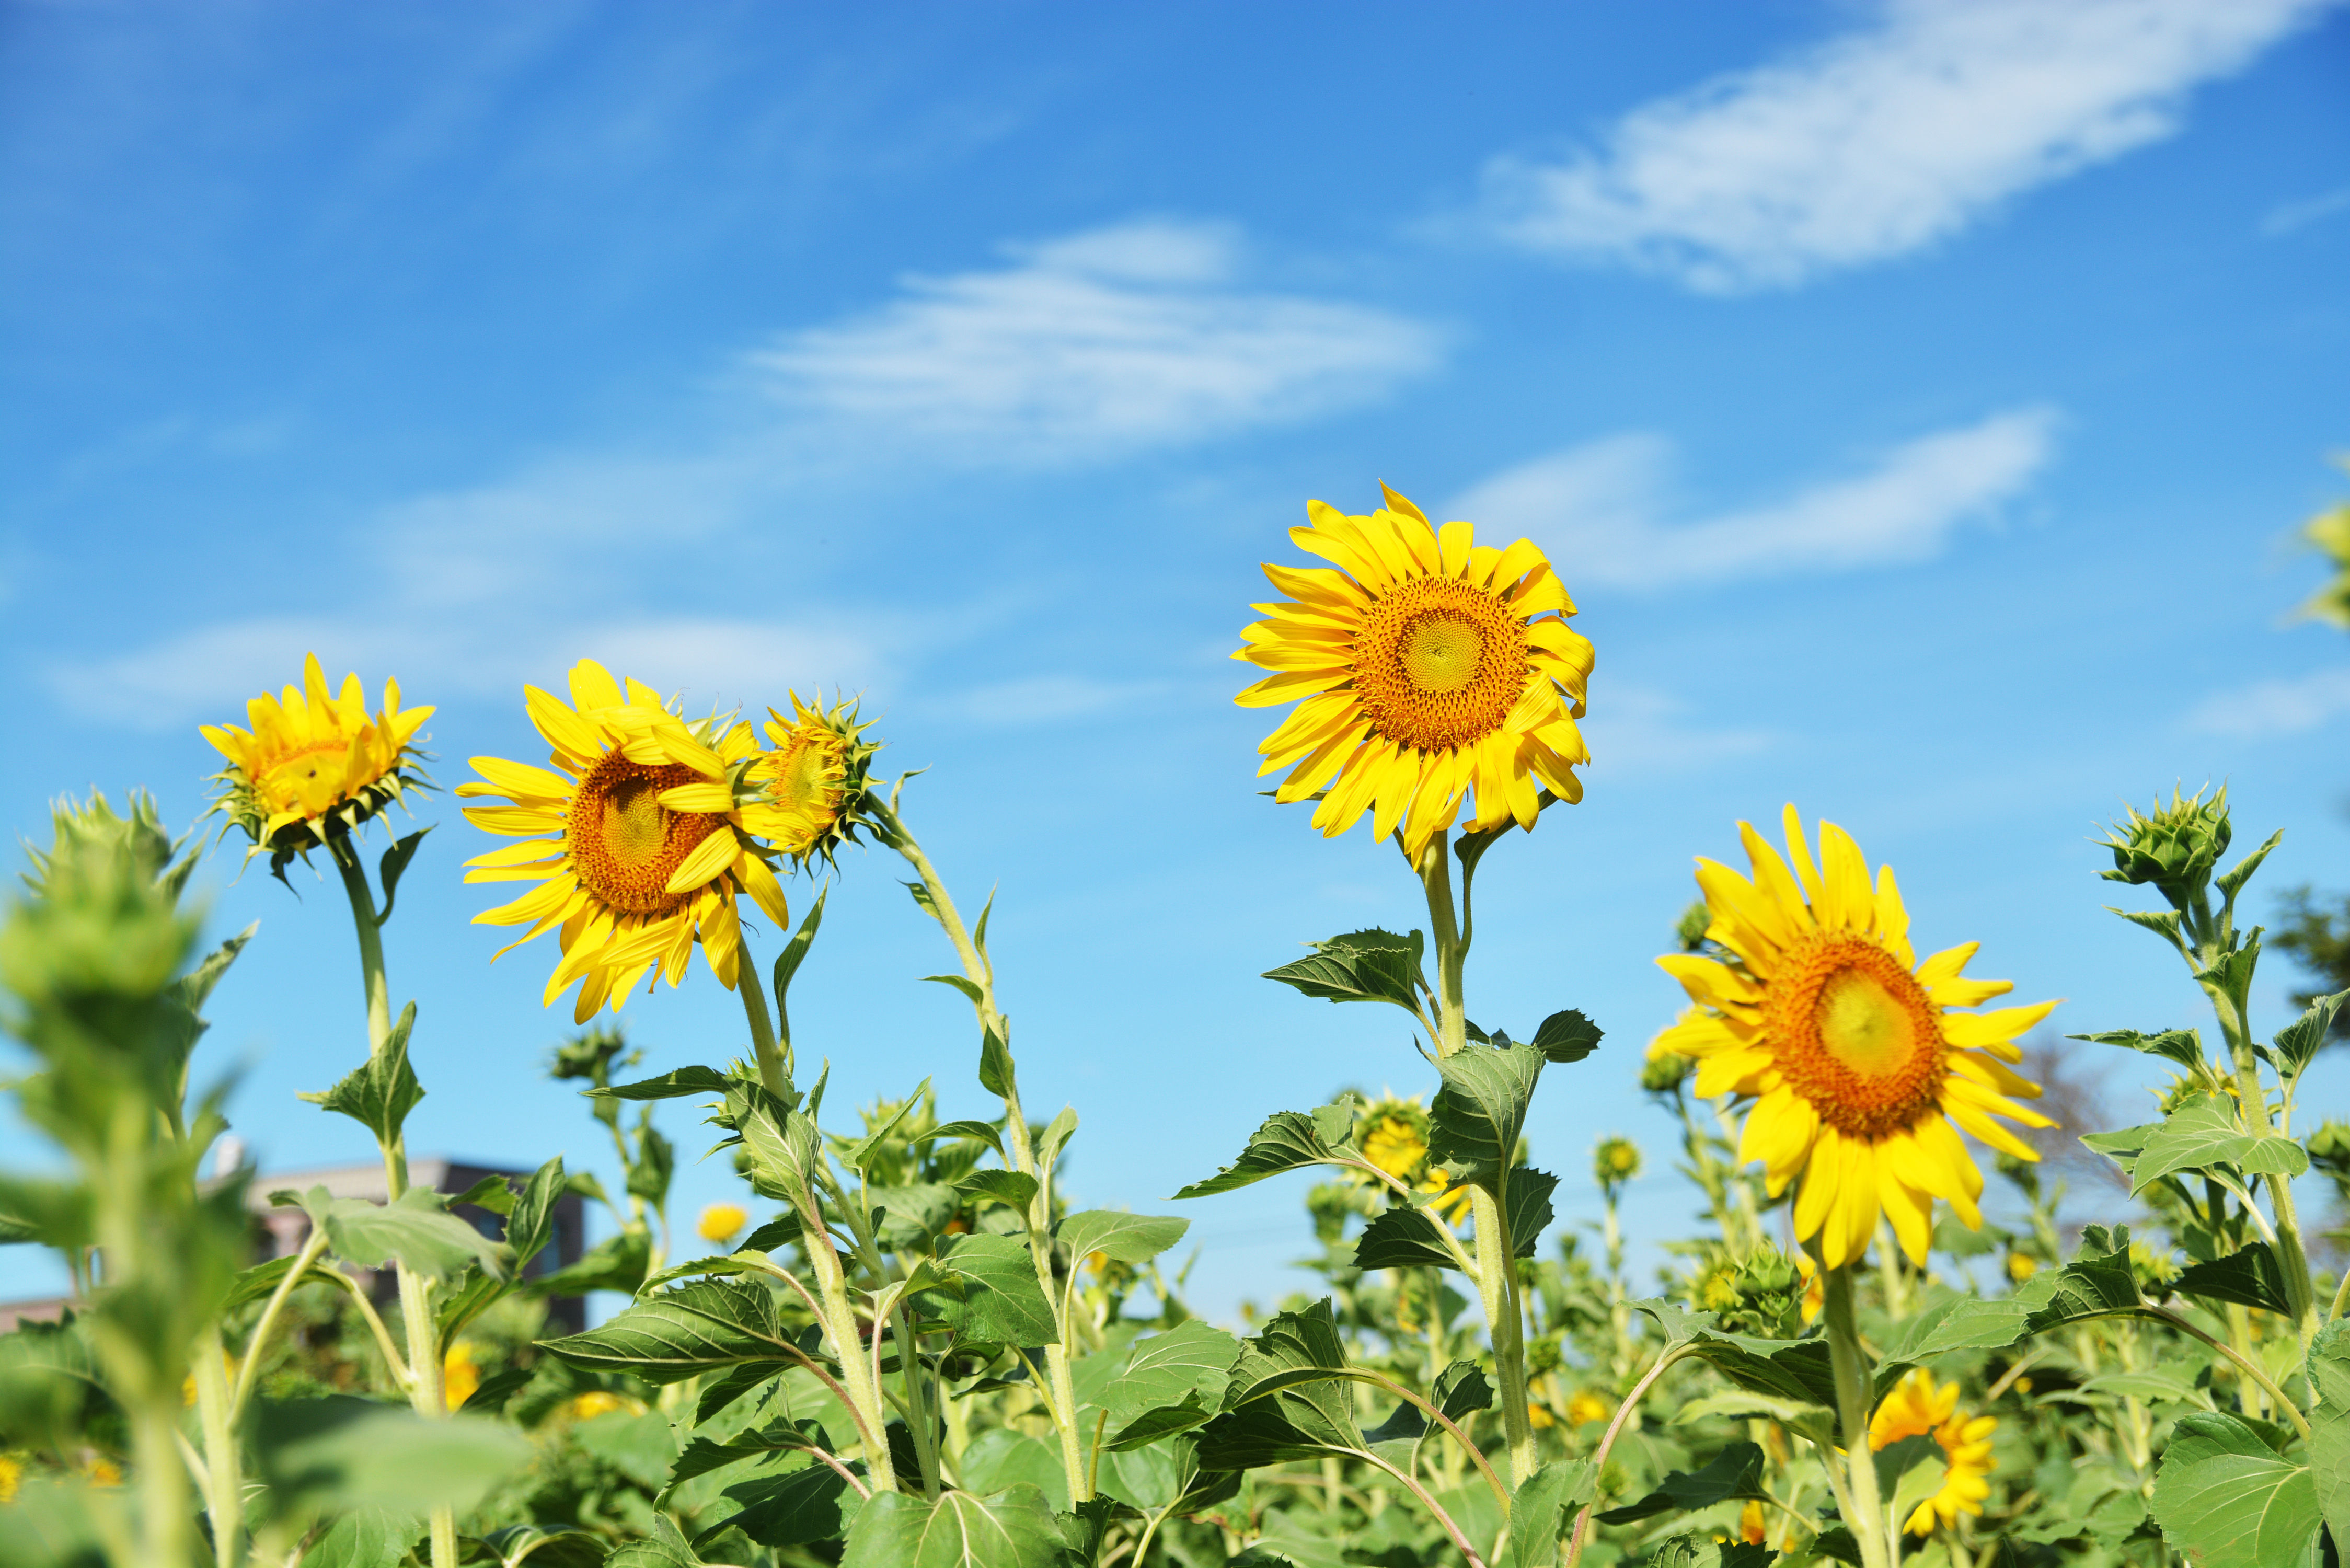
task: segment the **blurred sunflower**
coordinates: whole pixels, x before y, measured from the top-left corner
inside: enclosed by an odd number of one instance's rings
[[[255,855],[267,849],[279,875],[293,857],[355,829],[408,790],[429,783],[413,766],[420,757],[412,741],[434,707],[401,710],[398,680],[387,680],[381,713],[369,715],[359,675],[348,674],[338,695],[329,694],[317,657],[307,654],[302,687],[286,686],[279,698],[265,694],[247,702],[250,731],[235,726],[200,726],[200,732],[230,763],[212,779],[221,786],[212,808],[248,834]]]
[[[1466,1185],[1452,1189],[1449,1177],[1429,1166],[1429,1113],[1418,1100],[1388,1095],[1369,1105],[1359,1117],[1357,1145],[1367,1162],[1432,1199],[1428,1207],[1451,1225],[1458,1225],[1471,1209],[1471,1188]]]
[[[444,1407],[452,1411],[460,1409],[478,1389],[481,1381],[480,1369],[474,1358],[474,1349],[471,1341],[460,1339],[450,1345],[444,1354],[442,1370]]]
[[[1492,829],[1512,820],[1530,830],[1540,808],[1536,780],[1570,803],[1583,794],[1573,767],[1590,761],[1578,728],[1594,654],[1589,641],[1565,625],[1576,610],[1539,547],[1522,538],[1504,549],[1473,544],[1471,524],[1451,521],[1436,529],[1410,501],[1382,486],[1388,505],[1367,516],[1348,516],[1317,501],[1307,504],[1312,525],[1291,530],[1296,546],[1335,563],[1327,568],[1263,567],[1285,599],[1253,607],[1268,618],[1246,628],[1236,658],[1275,671],[1234,699],[1244,707],[1303,701],[1261,745],[1260,776],[1293,766],[1274,795],[1287,803],[1323,794],[1312,821],[1327,837],[1345,833],[1369,809],[1379,838],[1399,831],[1414,858],[1435,833],[1451,825],[1473,791],[1472,829]]]
[[[702,1211],[695,1228],[701,1238],[714,1245],[723,1246],[743,1230],[748,1220],[748,1213],[741,1205],[723,1201],[707,1205]]]
[[[880,746],[862,738],[868,726],[859,721],[856,703],[845,700],[829,708],[807,706],[793,692],[794,717],[788,721],[777,711],[770,708],[771,722],[763,726],[771,746],[751,775],[762,787],[757,794],[743,802],[743,825],[803,866],[818,857],[829,861],[842,842],[854,842],[856,805],[864,795],[870,760]]]
[[[1794,805],[1783,818],[1794,869],[1748,824],[1739,824],[1754,878],[1700,857],[1697,877],[1713,920],[1706,935],[1727,952],[1727,961],[1684,951],[1659,958],[1699,1007],[1659,1039],[1658,1045],[1697,1060],[1696,1095],[1751,1097],[1738,1158],[1762,1161],[1773,1197],[1802,1175],[1793,1219],[1799,1240],[1817,1238],[1825,1263],[1835,1268],[1862,1256],[1882,1210],[1910,1258],[1923,1264],[1930,1240],[1932,1199],[1947,1199],[1969,1228],[1979,1228],[1982,1179],[1952,1124],[2022,1160],[2038,1157],[1995,1116],[2039,1127],[2054,1124],[2015,1101],[2042,1092],[2005,1065],[2022,1057],[2015,1041],[2057,1005],[2053,1002],[1981,1013],[1957,1012],[2012,990],[2011,982],[1960,978],[1979,943],[1965,943],[1918,962],[1908,938],[1908,919],[1889,867],[1873,888],[1858,846],[1835,824],[1821,825],[1821,867],[1815,867]]]
[[[1979,1515],[1989,1490],[1986,1479],[1992,1467],[1990,1435],[1999,1423],[1991,1417],[1967,1417],[1956,1407],[1960,1386],[1955,1383],[1937,1386],[1929,1371],[1920,1367],[1908,1372],[1881,1403],[1869,1422],[1869,1444],[1874,1452],[1910,1436],[1930,1435],[1943,1451],[1947,1471],[1938,1492],[1918,1504],[1905,1522],[1908,1533],[1929,1534],[1938,1521],[1946,1527],[1954,1525],[1959,1514]]]
[[[460,784],[459,796],[505,796],[511,805],[467,806],[465,815],[485,831],[528,840],[469,860],[467,881],[532,880],[541,885],[516,900],[474,916],[474,923],[526,924],[531,929],[498,954],[558,928],[563,954],[546,989],[546,1002],[579,980],[574,1019],[582,1024],[608,1001],[616,1012],[637,980],[650,972],[677,985],[698,941],[720,982],[733,989],[742,956],[735,898],[747,892],[780,926],[789,920],[785,899],[762,846],[744,827],[735,796],[760,757],[749,725],[710,720],[691,727],[640,682],[628,680],[626,692],[599,664],[584,659],[570,671],[571,706],[536,687],[525,688],[529,716],[552,748],[553,771],[487,756],[471,760],[484,782]]]

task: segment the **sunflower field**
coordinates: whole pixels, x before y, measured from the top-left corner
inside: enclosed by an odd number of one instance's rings
[[[7,1086],[58,1173],[0,1178],[0,1234],[65,1259],[74,1300],[0,1336],[0,1568],[386,1567],[1234,1568],[2103,1564],[2320,1568],[2350,1545],[2350,1348],[2338,1215],[2299,1210],[2293,1181],[2350,1202],[2350,1127],[2296,1101],[2312,1060],[2350,1029],[2341,991],[2263,1040],[2246,1023],[2262,940],[2238,910],[2277,839],[2236,850],[2225,790],[2148,801],[2110,828],[2115,912],[2173,950],[2210,1006],[2209,1028],[2137,1033],[2121,1019],[2076,1022],[2096,1048],[2158,1057],[2173,1080],[2154,1120],[2079,1139],[2119,1174],[2101,1213],[2043,1167],[2054,1123],[2020,1043],[2055,1006],[1968,973],[1976,943],[1920,955],[1895,871],[1794,806],[1741,832],[1747,865],[1698,861],[1697,904],[1657,927],[1687,1007],[1627,1051],[1575,1007],[1481,1027],[1464,986],[1485,857],[1538,855],[1581,805],[1590,645],[1555,566],[1525,539],[1497,548],[1391,492],[1366,516],[1315,504],[1234,656],[1263,672],[1237,701],[1285,712],[1260,745],[1260,773],[1323,834],[1392,840],[1426,925],[1334,933],[1267,977],[1308,999],[1401,1010],[1440,1090],[1282,1107],[1159,1213],[1072,1209],[1057,1179],[1076,1113],[1033,1116],[1005,1008],[1051,975],[998,976],[985,904],[959,901],[910,826],[924,788],[879,767],[883,742],[855,703],[783,694],[763,717],[702,716],[588,659],[523,697],[545,759],[470,758],[466,881],[508,885],[474,919],[514,929],[579,1030],[553,1059],[628,1173],[619,1196],[562,1161],[453,1194],[411,1180],[403,1123],[421,1097],[391,916],[425,832],[390,827],[426,795],[421,708],[320,668],[215,728],[218,833],[271,868],[328,861],[348,894],[366,1002],[339,1080],[309,1098],[374,1140],[385,1198],[256,1189],[249,1166],[210,1176],[228,1088],[190,1081],[205,1005],[254,933],[207,949],[183,897],[206,841],[172,836],[146,796],[63,802],[0,927],[5,1023],[35,1069]],[[897,896],[839,856],[901,857],[940,942],[940,974],[972,1007],[988,1117],[941,1121],[931,1084],[846,1115],[792,1036],[791,985],[823,952],[828,899]],[[1655,1281],[1632,1278],[1618,1199],[1646,1157],[1620,1137],[1591,1152],[1597,1211],[1565,1214],[1555,1159],[1525,1138],[1529,1106],[1598,1073],[1638,1076],[1704,1209]],[[1267,1178],[1305,1170],[1318,1290],[1221,1325],[1186,1305],[1181,1210]],[[733,991],[744,1029],[694,1065],[640,1078],[616,1014],[662,981]],[[706,1118],[743,1185],[671,1241],[672,1100]],[[603,1204],[610,1238],[549,1268],[559,1205]],[[550,1307],[594,1291],[623,1304],[576,1333]]]

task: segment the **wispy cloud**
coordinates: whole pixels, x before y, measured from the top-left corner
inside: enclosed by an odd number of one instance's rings
[[[2350,185],[2345,185],[2318,195],[2277,205],[2263,216],[2259,229],[2264,237],[2283,238],[2310,225],[2350,210]]]
[[[957,718],[992,728],[1011,728],[1087,718],[1153,704],[1171,689],[1171,683],[1164,680],[1109,680],[1071,674],[1052,674],[1020,679],[980,687],[943,701]]]
[[[2265,680],[2205,700],[2189,714],[2190,727],[2205,732],[2252,740],[2298,733],[2320,727],[2350,711],[2350,666],[2316,671],[2298,679]]]
[[[794,332],[751,358],[784,406],[805,417],[894,444],[914,443],[952,460],[1054,463],[1097,461],[1258,427],[1291,423],[1378,400],[1440,361],[1444,337],[1427,324],[1370,306],[1241,288],[1241,247],[1230,229],[1199,223],[1145,222],[1012,248],[1012,265],[940,277],[908,276],[900,298],[850,321]]]
[[[1486,170],[1484,218],[1516,244],[1573,260],[1630,265],[1713,292],[1793,286],[1826,272],[1887,260],[1943,241],[2014,196],[2175,133],[2192,88],[2237,69],[2333,0],[1892,0],[1870,24],[1781,62],[1724,76],[1635,109],[1605,131],[1597,145],[1558,161],[1504,157]]]
[[[1898,446],[1860,473],[1810,486],[1774,504],[1688,521],[1669,521],[1675,448],[1663,437],[1638,432],[1606,438],[1520,464],[1479,483],[1445,510],[1503,535],[1522,532],[1544,545],[1571,580],[1638,589],[1811,571],[1833,571],[1929,559],[1940,552],[1960,525],[1989,515],[2022,493],[2053,456],[2058,419],[2050,409],[2026,409],[1998,413],[1972,425],[1929,434]]]

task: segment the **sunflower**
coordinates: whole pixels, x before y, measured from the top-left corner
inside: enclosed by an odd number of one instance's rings
[[[1937,1493],[1918,1504],[1905,1522],[1908,1533],[1929,1535],[1937,1521],[1951,1527],[1960,1514],[1979,1515],[1989,1490],[1986,1478],[1992,1468],[1990,1435],[1999,1423],[1989,1416],[1969,1418],[1956,1407],[1960,1386],[1955,1383],[1937,1386],[1929,1371],[1919,1367],[1909,1371],[1886,1397],[1871,1418],[1867,1436],[1872,1452],[1910,1437],[1929,1434],[1943,1451],[1947,1472]]]
[[[1457,1225],[1471,1209],[1472,1189],[1466,1185],[1454,1188],[1442,1171],[1431,1169],[1429,1160],[1429,1114],[1418,1101],[1389,1095],[1369,1105],[1362,1114],[1358,1147],[1370,1164],[1430,1197],[1430,1208],[1450,1224]]]
[[[483,781],[458,785],[459,796],[505,796],[513,805],[465,807],[466,816],[485,831],[527,840],[469,860],[467,881],[531,880],[542,884],[517,900],[474,916],[475,922],[530,926],[510,949],[558,927],[563,955],[546,990],[547,1002],[575,980],[582,981],[574,1018],[582,1024],[608,1001],[616,1011],[635,981],[651,971],[677,985],[698,940],[720,981],[733,989],[742,958],[735,896],[746,892],[780,925],[789,919],[783,891],[760,846],[745,829],[734,797],[760,756],[749,725],[710,720],[691,728],[638,680],[622,689],[600,665],[584,659],[570,671],[571,706],[536,687],[525,688],[529,716],[551,746],[555,772],[494,758],[471,760]]]
[[[716,1245],[724,1245],[743,1229],[748,1220],[748,1212],[740,1205],[722,1201],[706,1206],[702,1211],[696,1226],[697,1233],[705,1241]]]
[[[1414,858],[1435,833],[1451,826],[1473,791],[1472,829],[1493,829],[1511,820],[1530,830],[1541,807],[1536,781],[1570,804],[1583,795],[1574,767],[1590,760],[1579,730],[1594,650],[1565,620],[1576,610],[1539,547],[1522,538],[1504,549],[1473,544],[1471,524],[1451,521],[1436,529],[1411,502],[1382,486],[1388,504],[1367,516],[1347,516],[1317,501],[1307,504],[1312,525],[1291,531],[1295,545],[1335,564],[1327,568],[1263,567],[1284,600],[1252,607],[1268,618],[1243,629],[1244,647],[1232,656],[1275,671],[1234,699],[1245,707],[1304,701],[1261,745],[1260,776],[1292,767],[1274,797],[1288,803],[1321,794],[1312,823],[1330,837],[1346,832],[1369,809],[1378,838],[1399,831]]]
[[[763,726],[771,744],[749,776],[760,790],[743,803],[744,826],[802,865],[816,857],[830,860],[840,844],[854,841],[856,804],[864,797],[870,760],[880,746],[862,738],[867,725],[859,722],[856,703],[844,700],[828,708],[807,706],[793,692],[794,717],[788,720],[771,707],[771,722]]]
[[[1726,951],[1726,961],[1683,951],[1656,961],[1682,983],[1698,1008],[1659,1037],[1659,1045],[1697,1060],[1696,1094],[1750,1096],[1738,1158],[1762,1161],[1773,1197],[1800,1173],[1804,1180],[1793,1211],[1798,1239],[1817,1238],[1825,1263],[1833,1269],[1860,1257],[1883,1211],[1908,1256],[1923,1264],[1930,1241],[1932,1199],[1945,1198],[1970,1228],[1979,1228],[1981,1177],[1952,1125],[2022,1160],[2037,1155],[1994,1116],[2044,1128],[2054,1124],[2015,1101],[2042,1092],[2006,1065],[2021,1059],[2014,1040],[2047,1016],[2055,1002],[1984,1012],[1957,1012],[2012,990],[2010,982],[1960,978],[1979,943],[1965,943],[1917,962],[1908,937],[1908,919],[1889,867],[1872,888],[1861,850],[1840,827],[1821,824],[1821,866],[1815,868],[1794,805],[1783,814],[1794,869],[1748,824],[1739,824],[1754,879],[1701,857],[1697,877],[1712,917],[1707,938]]]
[[[348,674],[338,695],[330,696],[317,658],[306,654],[303,686],[286,686],[281,697],[259,696],[246,704],[251,731],[235,726],[200,726],[200,732],[230,763],[212,778],[222,786],[212,807],[246,832],[256,854],[267,849],[278,875],[293,857],[355,829],[408,790],[428,784],[413,765],[421,754],[411,742],[434,707],[401,710],[397,680],[387,680],[382,711],[370,717],[358,674]]]

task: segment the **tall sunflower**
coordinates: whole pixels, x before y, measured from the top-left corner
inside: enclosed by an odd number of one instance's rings
[[[381,713],[369,715],[359,677],[349,673],[338,695],[330,695],[317,658],[306,654],[302,687],[286,686],[280,698],[264,694],[247,702],[250,731],[235,726],[199,726],[202,736],[228,760],[229,765],[213,778],[221,786],[212,808],[248,833],[254,853],[271,852],[273,871],[281,873],[293,857],[356,828],[410,789],[425,785],[413,739],[435,708],[400,709],[398,680],[387,680]]]
[[[1657,959],[1698,1004],[1656,1043],[1698,1062],[1695,1093],[1750,1097],[1738,1158],[1762,1160],[1773,1196],[1802,1176],[1794,1214],[1798,1239],[1818,1238],[1826,1266],[1835,1268],[1862,1255],[1882,1210],[1911,1259],[1926,1261],[1934,1198],[1945,1198],[1970,1228],[1979,1228],[1981,1177],[1952,1125],[2021,1159],[2037,1156],[1995,1116],[2038,1127],[2054,1124],[2015,1101],[2042,1092],[2006,1065],[2022,1057],[2015,1040],[2052,1012],[2054,1002],[1983,1012],[1961,1012],[2013,989],[2010,982],[1960,977],[1979,943],[1965,943],[1918,962],[1908,937],[1908,919],[1889,867],[1873,888],[1856,842],[1834,824],[1820,825],[1821,862],[1815,867],[1794,805],[1783,815],[1794,868],[1747,823],[1739,824],[1754,877],[1700,857],[1697,876],[1712,919],[1706,936],[1729,954],[1727,961],[1687,951]]]
[[[763,726],[770,744],[749,776],[760,790],[743,803],[743,824],[803,866],[820,857],[829,861],[842,842],[854,842],[857,804],[864,795],[871,759],[880,745],[863,738],[866,729],[854,701],[843,700],[827,708],[806,704],[793,692],[794,717],[788,720],[771,707],[771,722]]]
[[[1540,807],[1536,781],[1570,803],[1583,794],[1573,767],[1590,761],[1578,728],[1594,654],[1589,641],[1565,625],[1576,610],[1540,549],[1523,538],[1503,549],[1474,544],[1469,522],[1433,526],[1410,501],[1382,486],[1388,505],[1367,516],[1348,516],[1317,501],[1307,504],[1312,525],[1291,530],[1295,545],[1334,563],[1327,567],[1263,566],[1272,585],[1289,598],[1252,607],[1268,618],[1243,629],[1244,646],[1232,656],[1274,671],[1234,699],[1244,707],[1302,702],[1262,744],[1260,776],[1291,766],[1274,796],[1290,803],[1325,791],[1312,820],[1329,837],[1346,832],[1369,809],[1378,838],[1399,830],[1414,857],[1436,832],[1451,825],[1473,792],[1472,828],[1490,829],[1512,820],[1530,829]]]
[[[563,954],[546,989],[546,1002],[576,980],[581,981],[574,1018],[582,1024],[608,1001],[616,1012],[633,984],[651,971],[677,985],[698,941],[721,983],[734,988],[742,955],[735,897],[747,892],[780,926],[789,919],[782,888],[735,805],[736,791],[761,755],[749,725],[713,719],[691,727],[639,681],[619,685],[598,663],[582,659],[570,672],[571,706],[536,687],[525,687],[527,712],[552,749],[553,771],[489,757],[471,759],[482,780],[458,785],[458,795],[505,797],[512,805],[465,807],[467,818],[488,832],[527,840],[469,860],[467,881],[531,880],[541,885],[513,902],[474,916],[475,922],[530,926],[511,948],[558,928]]]
[[[1955,1383],[1937,1386],[1930,1372],[1918,1367],[1906,1375],[1874,1412],[1867,1433],[1872,1452],[1912,1436],[1930,1435],[1943,1452],[1947,1470],[1939,1489],[1916,1507],[1904,1523],[1908,1533],[1929,1535],[1938,1521],[1946,1527],[1953,1526],[1960,1514],[1979,1515],[1990,1490],[1986,1480],[1992,1468],[1991,1435],[1999,1423],[1990,1416],[1970,1417],[1958,1408],[1959,1386]]]

